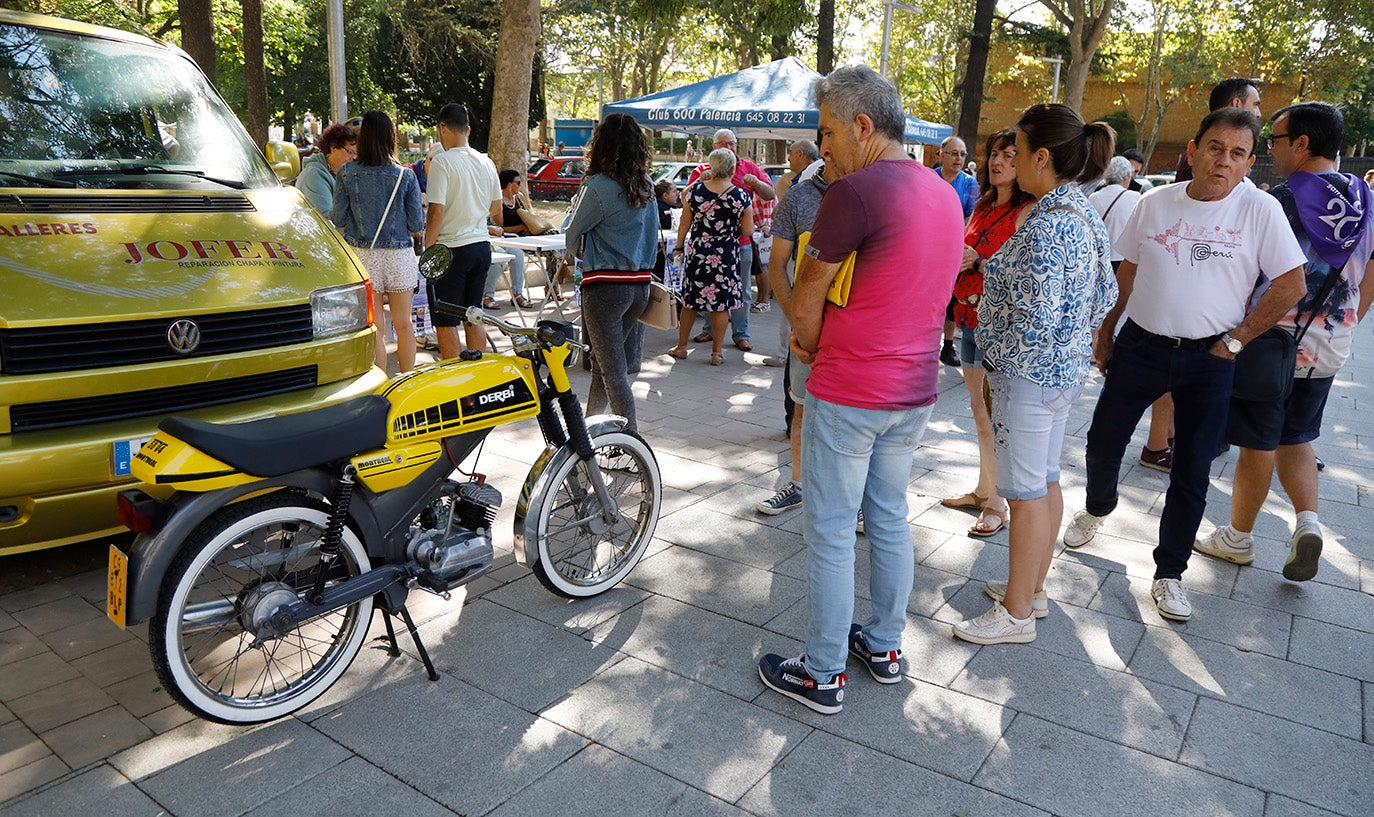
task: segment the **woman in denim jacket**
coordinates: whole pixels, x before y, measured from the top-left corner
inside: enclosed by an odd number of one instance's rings
[[[649,172],[651,156],[647,139],[637,123],[628,115],[610,114],[596,127],[590,144],[587,174],[566,225],[566,251],[582,257],[581,301],[586,334],[593,351],[592,380],[587,405],[589,414],[599,413],[608,403],[612,412],[627,418],[629,431],[637,431],[634,398],[627,371],[626,337],[632,334],[649,301],[649,284],[657,255],[659,231],[658,216]]]
[[[385,371],[387,354],[383,302],[389,302],[398,343],[396,351],[400,373],[414,368],[416,349],[412,311],[413,296],[419,276],[413,238],[423,235],[424,225],[419,182],[412,170],[396,163],[396,130],[387,113],[373,110],[363,115],[358,137],[358,158],[340,167],[331,218],[362,261],[373,282],[373,305],[378,324],[374,363]]]

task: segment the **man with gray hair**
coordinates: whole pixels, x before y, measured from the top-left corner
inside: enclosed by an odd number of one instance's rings
[[[794,658],[765,654],[757,671],[767,687],[824,714],[837,714],[843,707],[847,652],[856,657],[879,684],[895,684],[903,679],[902,639],[913,578],[913,545],[907,518],[907,490],[914,452],[936,399],[942,318],[962,258],[964,221],[956,192],[931,169],[909,159],[903,151],[904,111],[895,86],[865,65],[843,67],[816,82],[815,97],[820,113],[821,152],[831,183],[822,199],[805,249],[800,254],[790,307],[792,352],[811,367],[802,422],[803,494],[815,500],[802,503],[803,534],[811,555],[808,573],[810,621],[803,654]],[[853,624],[856,518],[860,510],[869,545],[871,614],[863,624]],[[838,277],[844,294],[828,295]]]
[[[798,176],[812,164],[819,160],[819,150],[814,141],[807,139],[800,139],[792,143],[788,153],[789,172],[783,175],[775,186],[776,196],[779,201],[784,197],[787,191],[795,182]]]
[[[776,194],[767,173],[750,160],[738,154],[738,139],[732,130],[720,129],[715,132],[712,150],[724,148],[736,153],[737,163],[731,182],[752,194],[753,212],[756,228],[760,228],[770,223]],[[750,279],[755,249],[752,235],[740,237],[739,272],[744,297],[742,306],[730,312],[732,340],[738,349],[747,352],[753,349],[750,339],[749,318],[751,303]],[[688,187],[710,171],[710,163],[702,163],[688,176]],[[708,327],[693,338],[696,343],[710,342],[712,338]]]
[[[1142,194],[1129,189],[1134,175],[1132,164],[1125,156],[1116,156],[1111,159],[1104,174],[1101,188],[1089,197],[1089,201],[1101,216],[1107,229],[1112,248],[1112,263],[1115,270],[1124,259],[1117,245],[1134,206]]]

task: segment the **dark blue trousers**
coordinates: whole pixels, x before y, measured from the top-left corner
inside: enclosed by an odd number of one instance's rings
[[[1164,509],[1161,515],[1158,544],[1153,553],[1156,566],[1155,578],[1182,578],[1205,508],[1211,463],[1224,441],[1235,362],[1215,356],[1204,349],[1171,348],[1155,344],[1129,321],[1119,333],[1087,438],[1086,457],[1087,485],[1086,511],[1096,516],[1105,516],[1115,509],[1118,501],[1117,483],[1124,452],[1145,409],[1165,393],[1172,393],[1175,409],[1175,435],[1173,461]]]

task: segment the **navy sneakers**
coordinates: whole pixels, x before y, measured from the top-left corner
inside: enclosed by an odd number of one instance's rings
[[[778,693],[791,698],[817,712],[829,715],[838,714],[842,709],[845,695],[844,687],[848,679],[842,672],[823,682],[817,681],[810,676],[805,668],[803,656],[787,659],[775,654],[765,654],[760,660],[758,670],[759,675],[764,684]]]
[[[901,680],[905,663],[900,650],[878,653],[871,652],[860,624],[852,624],[848,644],[850,653],[861,660],[872,676],[878,683],[893,684]]]

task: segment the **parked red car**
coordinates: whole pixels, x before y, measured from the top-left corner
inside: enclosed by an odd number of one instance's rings
[[[584,176],[586,165],[584,157],[578,156],[559,156],[546,161],[541,160],[532,165],[528,174],[528,184],[532,198],[543,200],[570,200],[576,192]]]

